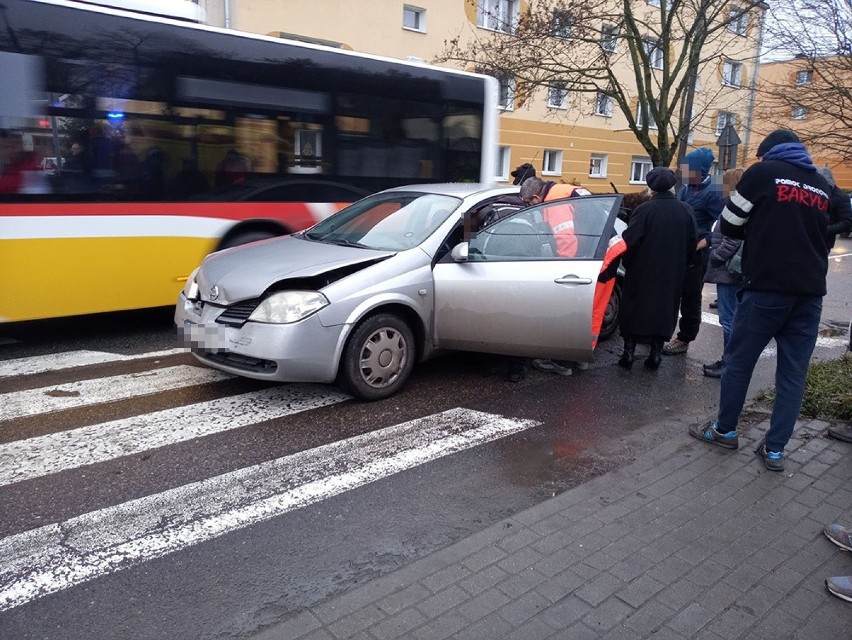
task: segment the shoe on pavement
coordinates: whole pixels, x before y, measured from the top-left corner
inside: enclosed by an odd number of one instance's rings
[[[828,428],[827,435],[832,438],[849,443],[852,443],[852,425],[836,425]]]
[[[666,355],[674,355],[686,353],[689,347],[689,343],[675,338],[664,345],[662,352]]]
[[[571,368],[559,364],[553,360],[545,359],[535,359],[532,364],[534,368],[540,371],[551,373],[556,373],[563,376],[571,376],[573,372]]]
[[[783,452],[775,452],[766,450],[765,441],[764,439],[755,450],[755,454],[762,459],[766,468],[771,471],[780,472],[784,470],[784,456]]]
[[[835,544],[845,550],[852,551],[852,529],[849,529],[837,523],[830,523],[825,526],[823,532],[828,539]]]
[[[825,582],[828,591],[834,595],[846,601],[852,602],[852,577],[848,576],[843,576],[839,577],[831,577],[826,579]]]
[[[724,448],[733,449],[738,449],[738,436],[735,430],[724,434],[717,431],[718,422],[714,421],[711,424],[693,425],[689,427],[689,434],[705,443],[717,445]]]
[[[721,378],[723,367],[723,362],[724,361],[720,360],[713,363],[703,365],[703,372],[704,376],[714,378]]]

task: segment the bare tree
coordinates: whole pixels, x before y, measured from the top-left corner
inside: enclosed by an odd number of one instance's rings
[[[694,101],[696,78],[709,67],[715,68],[725,56],[744,63],[755,59],[758,49],[752,28],[749,37],[734,37],[753,20],[759,25],[765,5],[759,0],[532,0],[516,21],[492,11],[488,15],[490,32],[472,28],[447,42],[437,61],[460,63],[492,75],[515,78],[519,102],[540,88],[563,87],[587,116],[593,114],[600,100],[614,104],[656,166],[669,166],[678,153],[683,153],[691,124],[699,122],[719,89],[702,87],[702,98]],[[478,0],[479,16],[490,8],[503,6],[500,2]]]
[[[762,120],[775,126],[790,126],[791,117],[795,120],[794,127],[804,142],[816,152],[829,155],[845,162],[852,160],[852,0],[793,0],[782,9],[775,9],[766,24],[770,55],[794,60],[793,64],[780,65],[783,69],[792,70],[789,74],[763,74],[758,90],[760,107],[757,113]]]

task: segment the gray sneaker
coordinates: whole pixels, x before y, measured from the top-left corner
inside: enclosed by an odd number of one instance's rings
[[[784,456],[783,452],[774,452],[766,450],[765,441],[764,439],[755,450],[755,454],[762,459],[766,468],[771,471],[780,472],[784,470]]]
[[[553,360],[545,359],[535,359],[532,364],[535,369],[545,372],[552,373],[556,373],[563,376],[571,376],[573,372],[571,368],[562,365]]]
[[[852,531],[841,525],[836,523],[830,523],[825,526],[823,531],[826,537],[832,542],[843,549],[848,551],[852,551]]]
[[[663,354],[668,355],[674,355],[686,353],[689,347],[689,342],[685,342],[675,338],[663,346]]]
[[[825,582],[828,591],[834,595],[846,601],[852,602],[852,577],[848,576],[844,576],[840,577],[831,577],[826,579]]]
[[[714,421],[712,423],[700,425],[693,425],[689,427],[689,434],[705,443],[714,444],[724,448],[733,449],[738,449],[738,436],[736,430],[723,434],[717,431],[718,422]]]

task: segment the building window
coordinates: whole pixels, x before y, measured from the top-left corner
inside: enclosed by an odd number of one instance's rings
[[[743,7],[732,7],[729,13],[728,30],[738,35],[746,35],[748,26],[748,13]]]
[[[804,70],[796,72],[796,84],[799,85],[811,84],[813,80],[813,70]]]
[[[545,150],[544,153],[543,162],[542,175],[561,175],[562,169],[562,158],[563,152],[560,150]]]
[[[664,58],[663,51],[658,41],[654,40],[644,40],[644,49],[649,61],[651,67],[657,69],[662,69]]]
[[[616,25],[608,24],[603,24],[601,32],[601,48],[605,51],[609,53],[615,52],[617,47],[618,33],[618,28]]]
[[[426,10],[421,8],[407,5],[404,5],[403,10],[403,28],[420,32],[426,32]]]
[[[797,120],[805,120],[807,117],[808,111],[807,107],[801,106],[795,106],[792,111],[792,119]]]
[[[592,154],[590,158],[590,162],[589,177],[602,178],[607,176],[607,162],[608,156],[604,154]]]
[[[645,183],[648,172],[653,168],[650,158],[634,156],[631,162],[631,166],[630,183]]]
[[[612,98],[608,93],[598,91],[596,95],[595,104],[595,115],[610,117],[612,114]]]
[[[572,37],[572,25],[573,21],[569,12],[565,10],[557,10],[554,12],[553,23],[553,35],[560,38],[567,39]]]
[[[499,180],[508,181],[509,179],[510,155],[510,147],[500,146],[498,150],[496,168],[496,176]]]
[[[498,107],[503,110],[510,111],[514,110],[515,81],[514,78],[498,77],[497,79],[499,84],[498,93]]]
[[[640,105],[637,110],[636,125],[640,127],[644,126],[644,121],[643,110]],[[657,129],[657,125],[654,117],[649,108],[647,110],[648,124],[648,128],[653,129]]]
[[[650,6],[656,7],[660,7],[660,0],[647,0],[647,4]]]
[[[548,88],[548,93],[547,106],[551,108],[560,109],[567,109],[567,102],[568,92],[566,83],[562,82],[551,84]]]
[[[512,33],[516,32],[519,15],[519,4],[518,0],[478,0],[477,5],[477,25],[483,28],[506,33]]]
[[[716,137],[720,136],[724,128],[729,124],[736,127],[737,122],[737,118],[736,114],[729,112],[725,112],[723,111],[719,113],[717,120]]]
[[[742,83],[742,77],[743,67],[742,63],[731,61],[724,61],[722,79],[724,85],[735,87],[740,87]]]

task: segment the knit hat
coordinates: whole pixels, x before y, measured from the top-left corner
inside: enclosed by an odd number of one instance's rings
[[[536,177],[536,171],[532,164],[528,163],[523,163],[517,167],[511,172],[511,176],[515,179],[513,184],[518,185],[528,178],[532,177]]]
[[[700,173],[702,178],[706,177],[709,173],[711,167],[715,157],[711,149],[703,147],[688,153],[684,156],[684,161],[689,167],[690,171]]]
[[[760,144],[757,149],[756,156],[761,159],[772,147],[784,143],[798,143],[801,141],[794,132],[788,129],[776,129],[767,136]]]
[[[651,190],[658,192],[664,192],[669,190],[676,184],[677,180],[674,172],[670,169],[666,167],[655,167],[646,175],[646,182]]]

